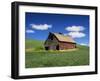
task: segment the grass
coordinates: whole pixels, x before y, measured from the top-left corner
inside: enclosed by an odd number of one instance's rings
[[[89,47],[83,46],[78,45],[76,50],[68,51],[45,51],[43,47],[43,41],[40,41],[40,44],[39,41],[31,40],[28,41],[27,39],[26,43],[26,47],[25,62],[25,67],[28,68],[43,67],[50,67],[65,66],[76,66],[85,65],[89,65]],[[40,47],[41,47],[41,49],[37,49]]]
[[[30,49],[38,47],[43,47],[43,43],[45,43],[43,41],[35,40],[25,40],[25,48],[27,49],[32,48]]]

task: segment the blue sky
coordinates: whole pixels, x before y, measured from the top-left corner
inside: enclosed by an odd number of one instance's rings
[[[36,13],[26,12],[25,17],[25,32],[26,30],[25,35],[26,39],[44,40],[46,40],[46,39],[48,36],[49,32],[60,32],[64,34],[65,35],[69,35],[79,44],[85,45],[89,45],[89,16],[87,15],[79,15],[63,14],[58,14],[42,13]]]

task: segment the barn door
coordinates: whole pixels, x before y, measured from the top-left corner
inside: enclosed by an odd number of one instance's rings
[[[59,45],[57,45],[56,48],[56,50],[59,50]]]
[[[49,47],[45,47],[45,50],[49,50]]]

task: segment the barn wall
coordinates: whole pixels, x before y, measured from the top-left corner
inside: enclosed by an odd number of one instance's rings
[[[48,50],[56,50],[56,47],[59,43],[57,39],[56,40],[55,36],[52,35],[52,39],[51,40],[51,36],[50,34],[44,45],[46,49],[48,46]]]
[[[60,50],[67,49],[71,49],[76,47],[76,44],[72,43],[70,43],[60,42],[59,44]]]
[[[53,43],[54,41],[57,45],[58,43],[58,41],[56,37],[54,35],[53,37]]]
[[[47,46],[58,45],[59,42],[58,41],[55,37],[56,36],[52,36],[53,39],[51,41],[50,35],[47,40],[46,40],[44,45]]]
[[[67,42],[62,42],[58,41],[58,40],[54,35],[50,34],[45,42],[44,47],[45,45],[45,49],[52,50],[59,50],[57,49],[61,50],[72,49],[76,47],[76,44]]]

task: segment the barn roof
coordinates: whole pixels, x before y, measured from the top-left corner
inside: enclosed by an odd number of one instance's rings
[[[74,43],[76,42],[69,36],[66,36],[62,34],[57,33],[53,33],[59,41],[65,42],[69,42]]]

